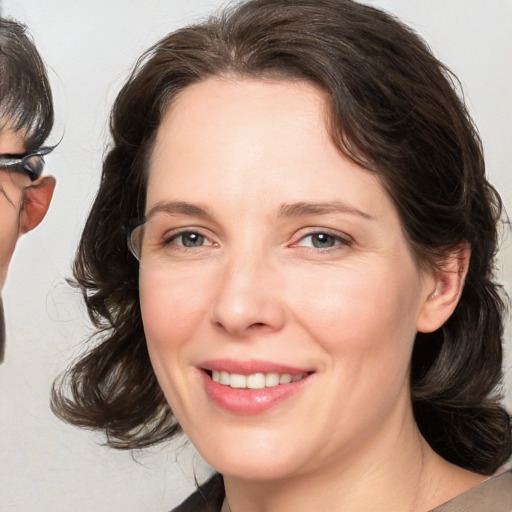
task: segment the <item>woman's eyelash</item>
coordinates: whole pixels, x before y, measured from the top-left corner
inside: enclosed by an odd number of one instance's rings
[[[326,252],[340,246],[349,246],[354,242],[349,236],[340,234],[339,232],[333,232],[326,230],[319,230],[306,233],[296,239],[291,245],[293,247],[302,247],[317,251]],[[216,243],[210,238],[198,230],[192,229],[185,229],[168,233],[162,236],[162,246],[174,246],[186,249],[190,249],[208,246],[216,246]]]
[[[310,248],[310,249],[327,251],[334,248],[342,245],[345,246],[350,246],[353,242],[351,238],[345,235],[324,230],[317,230],[319,231],[310,232],[302,236],[295,242],[292,245],[300,247]]]
[[[187,248],[191,248],[215,245],[207,236],[203,234],[196,230],[187,229],[177,232],[171,233],[163,237],[163,245],[167,246],[173,244],[182,247]],[[178,243],[179,240],[182,243]]]

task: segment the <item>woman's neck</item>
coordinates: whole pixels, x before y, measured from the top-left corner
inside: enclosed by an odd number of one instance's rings
[[[279,480],[247,480],[224,475],[226,497],[230,512],[309,512],[313,510],[326,510],[334,512],[426,512],[483,481],[485,477],[464,470],[447,462],[432,451],[413,423],[379,443],[370,443],[361,451],[341,454],[338,458],[333,457],[323,468],[308,468],[292,477]]]

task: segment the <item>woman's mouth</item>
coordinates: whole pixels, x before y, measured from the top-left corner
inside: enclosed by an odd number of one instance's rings
[[[247,375],[236,373],[231,373],[224,371],[212,370],[211,377],[213,381],[232,388],[239,389],[260,389],[273,387],[299,381],[306,377],[309,373],[290,374],[292,373],[254,373]]]
[[[305,371],[297,368],[269,363],[255,362],[238,362],[223,360],[201,364],[200,372],[206,393],[210,400],[218,407],[228,412],[245,415],[255,415],[276,407],[284,401],[298,393],[310,382],[314,371]]]

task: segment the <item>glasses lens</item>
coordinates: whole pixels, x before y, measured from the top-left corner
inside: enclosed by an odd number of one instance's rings
[[[29,176],[32,181],[36,181],[41,175],[43,171],[44,167],[44,158],[39,155],[35,155],[26,157],[22,160],[21,165],[23,169]]]
[[[128,238],[128,245],[129,249],[136,259],[140,261],[141,258],[142,242],[144,227],[143,223],[142,225],[135,226],[130,232]]]

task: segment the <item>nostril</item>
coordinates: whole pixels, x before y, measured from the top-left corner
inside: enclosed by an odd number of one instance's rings
[[[268,325],[264,322],[257,322],[250,324],[248,328],[251,331],[256,330],[261,331],[266,327],[268,327]]]

